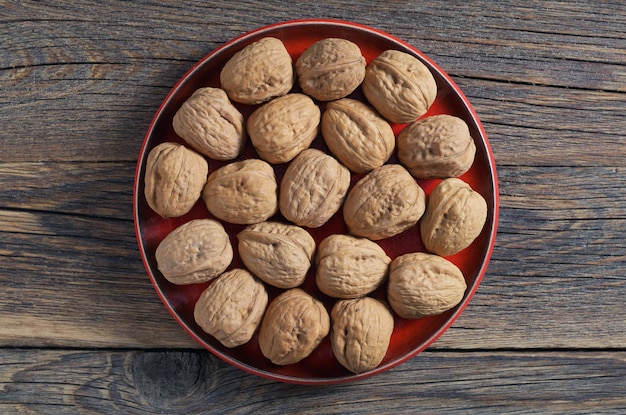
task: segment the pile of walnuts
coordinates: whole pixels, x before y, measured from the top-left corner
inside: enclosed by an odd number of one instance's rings
[[[168,234],[159,244],[155,253],[159,271],[173,284],[194,284],[214,280],[195,303],[194,316],[198,326],[229,348],[247,343],[257,330],[261,353],[276,365],[293,364],[308,356],[328,334],[336,360],[353,373],[361,373],[377,367],[386,355],[394,325],[394,314],[408,320],[441,313],[460,303],[467,287],[461,270],[445,257],[466,249],[481,232],[487,217],[487,202],[459,177],[473,165],[476,148],[465,121],[450,115],[424,116],[436,98],[438,85],[427,67],[414,56],[395,50],[386,50],[368,64],[357,45],[343,38],[326,38],[312,44],[294,62],[281,40],[268,36],[239,50],[224,66],[220,75],[221,88],[201,87],[180,106],[172,121],[174,130],[188,145],[165,141],[148,154],[145,176],[145,197],[149,206],[163,218],[183,216],[202,198],[213,218],[190,220]],[[416,252],[391,259],[376,241],[397,235],[419,224],[423,244],[430,253]],[[307,229],[320,227],[341,210],[349,233],[329,235],[318,246]],[[318,290],[337,300],[329,314],[323,303],[299,287],[313,266]],[[237,236],[237,251],[245,267],[228,270],[235,252],[222,222],[247,226]],[[443,179],[427,198],[415,179]],[[238,160],[249,139],[259,157]],[[321,133],[330,153],[311,148],[312,141]],[[369,295],[386,283],[387,304]],[[247,120],[232,103],[256,106]],[[270,302],[265,284],[285,290]],[[279,183],[273,165],[289,163]],[[208,160],[228,162],[209,175]],[[348,97],[360,86],[368,103]],[[396,138],[390,124],[407,124]],[[395,151],[399,164],[387,163]],[[351,188],[352,175],[363,175]],[[297,83],[301,92],[292,92]],[[323,114],[318,103],[325,103]]]

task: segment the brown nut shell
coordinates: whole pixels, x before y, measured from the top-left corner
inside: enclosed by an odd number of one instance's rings
[[[395,50],[386,50],[368,64],[362,88],[364,94],[372,106],[389,121],[396,123],[410,123],[425,114],[435,100],[437,93],[436,81],[427,66],[414,56],[407,53]]]
[[[427,250],[442,256],[448,256],[453,255],[468,247],[480,234],[486,221],[487,213],[487,204],[484,198],[477,192],[472,189],[468,184],[457,178],[448,178],[438,184],[429,196],[427,208],[420,225],[422,240]]]
[[[365,173],[383,165],[391,156],[395,147],[395,136],[390,124],[368,105],[354,99],[344,98],[327,104],[321,120],[321,129],[324,140],[333,154],[347,167],[355,173]]]
[[[425,205],[425,194],[423,190],[405,168],[396,164],[387,164],[373,170],[360,180],[356,184],[348,193],[343,208],[344,219],[351,234],[366,237],[373,240],[378,240],[393,236],[405,231],[415,225],[424,213]]]
[[[404,128],[398,136],[397,144],[398,148],[398,158],[414,177],[423,179],[457,177],[468,171],[473,164],[476,152],[476,146],[470,134],[468,126],[463,119],[450,115],[443,114],[426,117],[418,120]]]
[[[365,74],[366,60],[362,55],[359,47],[354,43],[346,39],[336,38],[326,38],[318,41],[307,48],[296,61],[296,72],[299,84],[303,92],[320,101],[330,101],[345,97],[354,91],[363,81]]]
[[[240,155],[244,148],[246,138],[244,126],[244,117],[230,102],[227,95],[222,89],[207,87],[196,90],[182,105],[173,117],[173,125],[174,131],[196,150],[212,159],[219,160],[231,160]]]
[[[247,123],[247,128],[252,144],[261,158],[273,164],[278,164],[290,161],[303,150],[309,147],[319,131],[321,112],[319,108],[310,97],[299,93],[292,93],[273,100],[256,109],[249,117]]]
[[[330,317],[322,303],[301,289],[294,288],[282,293],[271,302],[262,321],[259,332],[259,344],[262,354],[276,365],[286,365],[298,362],[310,355],[328,334],[330,329]]]
[[[385,356],[389,346],[394,326],[394,318],[387,306],[375,299],[367,297],[338,301],[333,307],[331,314],[332,325],[331,336],[331,344],[334,355],[341,365],[353,372],[358,374],[374,369],[380,364]]]
[[[215,278],[227,269],[233,258],[233,250],[227,233],[222,225],[217,221],[210,219],[194,219],[178,227],[168,234],[158,245],[155,254],[158,268],[167,280],[175,284],[190,284],[206,282]]]
[[[237,235],[239,241],[238,246],[239,254],[245,266],[260,279],[273,286],[284,289],[297,287],[303,283],[311,265],[315,248],[315,242],[312,236],[305,230],[297,226],[285,224],[278,222],[262,222],[247,227]]]
[[[199,199],[207,179],[208,169],[208,163],[201,155],[177,143],[167,142],[160,144],[150,151],[146,163],[144,195],[149,206],[163,218],[178,217],[188,213]]]
[[[414,319],[426,316],[441,314],[459,304],[463,297],[467,287],[462,273],[458,267],[448,260],[437,255],[419,252],[399,256],[391,262],[387,294],[390,305],[397,315],[406,319]]]
[[[268,295],[262,282],[257,279],[250,273],[243,269],[234,269],[225,273],[209,285],[201,295],[195,305],[194,310],[194,318],[198,325],[207,333],[214,337],[225,346],[231,348],[247,343],[252,337],[262,320],[268,301]]]
[[[291,163],[284,173],[280,186],[279,207],[281,212],[285,218],[300,226],[315,228],[322,226],[339,210],[344,200],[350,184],[350,171],[334,158],[317,149],[308,149],[301,152]]]
[[[231,100],[245,104],[258,104],[286,94],[290,91],[295,82],[295,78],[292,58],[280,39],[267,37],[248,45],[233,55],[226,63],[220,73],[221,86],[227,93]]]
[[[236,224],[250,224],[264,221],[276,213],[278,205],[277,192],[278,187],[272,166],[262,160],[254,159],[248,159],[228,164],[213,172],[209,177],[202,193],[203,198],[210,213],[216,217],[225,221]]]
[[[361,297],[374,291],[386,280],[388,273],[388,267],[391,260],[380,246],[369,239],[339,234],[327,236],[319,245],[316,260],[317,267],[316,272],[316,283],[320,291],[332,297],[346,299]]]

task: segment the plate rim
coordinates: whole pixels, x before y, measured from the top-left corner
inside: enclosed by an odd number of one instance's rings
[[[389,370],[413,358],[428,348],[452,326],[467,307],[481,284],[486,273],[494,250],[499,220],[499,186],[495,158],[485,130],[477,113],[463,92],[453,79],[433,60],[411,44],[378,28],[355,22],[338,19],[313,18],[286,20],[258,27],[234,37],[212,49],[186,71],[170,89],[159,105],[144,136],[137,160],[133,185],[133,219],[136,238],[144,268],[159,298],[175,321],[205,350],[229,364],[249,373],[263,378],[286,383],[306,385],[330,385],[361,380]],[[401,46],[410,51],[417,57],[423,60],[445,80],[458,96],[479,132],[482,143],[485,149],[486,163],[490,172],[492,200],[487,201],[493,206],[491,221],[487,223],[489,235],[485,253],[472,285],[466,292],[462,301],[439,328],[421,345],[410,352],[364,373],[328,378],[303,378],[266,371],[223,353],[200,339],[183,319],[176,313],[158,284],[147,259],[147,253],[144,247],[144,239],[140,227],[139,204],[143,189],[139,189],[140,177],[145,165],[145,153],[157,122],[163,113],[164,109],[186,81],[211,58],[222,50],[255,37],[260,33],[278,29],[305,25],[310,26],[321,25],[343,27],[354,30],[366,32]]]

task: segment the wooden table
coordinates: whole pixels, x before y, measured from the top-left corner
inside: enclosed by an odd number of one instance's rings
[[[626,7],[621,0],[592,2],[580,1],[322,1],[300,6],[284,1],[191,1],[140,2],[136,1],[0,1],[0,293],[0,414],[19,414],[381,413],[626,413],[626,242],[626,168]],[[229,39],[260,26],[291,19],[322,17],[348,20],[373,26],[405,40],[435,60],[463,89],[484,123],[498,166],[501,201],[499,232],[490,267],[475,297],[459,320],[426,352],[388,372],[354,383],[330,387],[305,387],[272,382],[233,368],[199,347],[175,322],[158,298],[144,270],[137,247],[132,219],[132,189],[137,155],[151,119],[170,88],[200,58]]]

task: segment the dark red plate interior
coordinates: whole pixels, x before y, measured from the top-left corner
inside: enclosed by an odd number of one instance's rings
[[[139,248],[147,273],[163,303],[178,322],[196,341],[223,360],[246,371],[263,377],[285,382],[305,384],[332,384],[364,378],[387,370],[417,355],[444,333],[459,316],[474,294],[486,270],[495,241],[498,213],[498,193],[495,163],[485,132],[477,115],[462,92],[449,76],[432,61],[412,46],[388,34],[366,26],[348,22],[329,20],[300,20],[280,23],[258,29],[233,39],[210,53],[189,70],[172,89],[158,110],[146,134],[138,159],[134,189],[134,219]],[[443,113],[459,116],[468,123],[477,148],[476,159],[471,169],[461,178],[486,199],[488,206],[487,222],[480,236],[465,250],[448,258],[464,272],[468,288],[462,302],[456,307],[441,315],[411,321],[397,318],[389,349],[381,365],[372,371],[358,375],[348,372],[334,358],[328,338],[308,357],[299,363],[282,367],[273,364],[260,353],[256,335],[248,344],[232,349],[226,348],[196,325],[193,318],[193,308],[198,297],[210,283],[181,286],[170,284],[158,271],[154,255],[156,247],[167,234],[180,225],[192,219],[211,217],[201,199],[186,216],[165,220],[149,208],[143,195],[145,167],[148,152],[158,144],[168,141],[184,143],[172,130],[172,117],[183,102],[198,88],[207,86],[220,87],[219,74],[222,67],[233,54],[247,45],[268,35],[281,39],[294,60],[315,41],[329,37],[345,38],[359,45],[368,63],[384,50],[395,49],[409,53],[421,59],[432,71],[438,86],[437,99],[425,116]],[[417,226],[399,235],[379,242],[391,258],[410,252],[424,251]],[[329,234],[346,232],[345,224],[339,212],[324,227],[309,230],[318,243]],[[330,311],[335,300],[324,295],[315,287],[313,268],[302,288],[323,301]],[[236,234],[244,227],[223,223],[230,235],[233,248],[237,246]],[[439,180],[421,180],[417,181],[428,195]],[[240,159],[258,157],[249,142]],[[256,107],[236,105],[245,116],[249,115]],[[210,173],[225,163],[209,160]],[[243,266],[235,251],[235,257],[229,269]],[[327,150],[320,135],[312,146]],[[275,171],[279,181],[286,166],[277,164]],[[379,298],[385,298],[384,286],[372,295]],[[363,100],[363,96],[358,88],[350,97]],[[269,288],[271,301],[281,290]],[[393,125],[396,135],[404,125]],[[361,178],[353,174],[352,183]],[[392,158],[389,162],[394,163],[398,159]],[[274,219],[283,219],[278,215]]]

